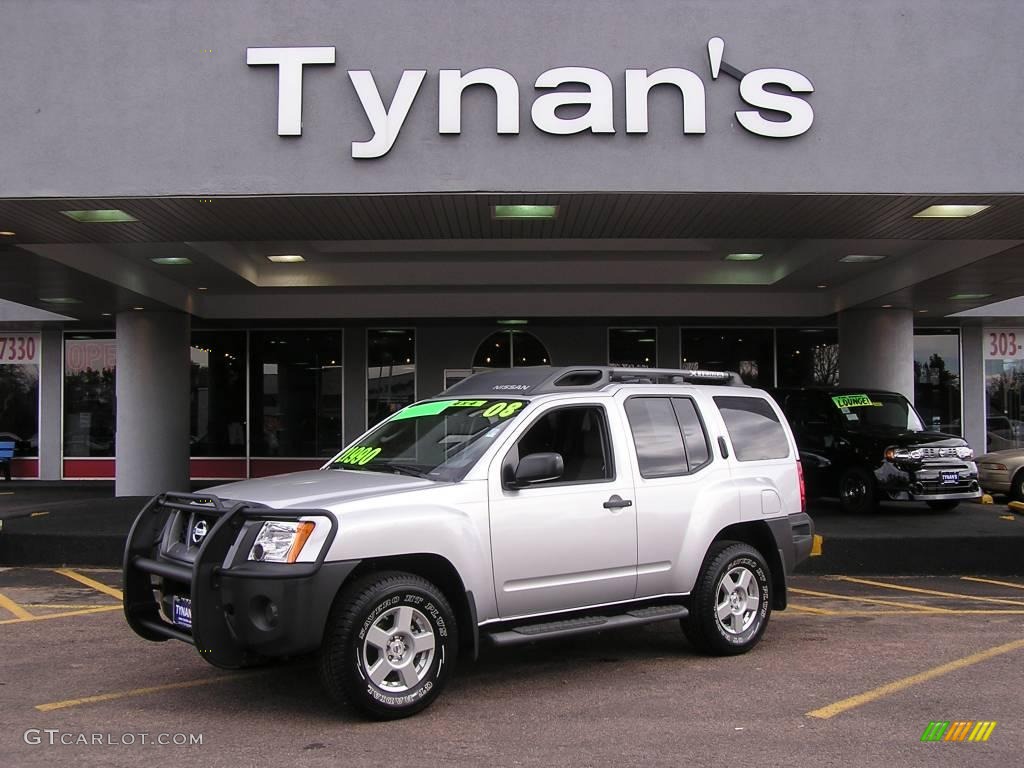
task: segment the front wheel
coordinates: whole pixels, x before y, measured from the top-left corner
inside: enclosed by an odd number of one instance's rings
[[[766,628],[771,612],[771,578],[767,564],[759,552],[748,545],[737,542],[720,542],[710,550],[697,580],[690,602],[690,615],[682,621],[683,630],[691,644],[699,651],[714,655],[734,655],[747,652],[757,644]]]
[[[873,475],[861,467],[853,467],[843,472],[839,479],[838,495],[842,511],[849,514],[864,514],[874,511],[877,506],[877,500],[875,482]]]
[[[453,611],[444,595],[430,582],[416,575],[402,572],[369,574],[341,592],[332,610],[320,655],[321,681],[334,701],[347,701],[363,714],[374,719],[389,720],[410,716],[424,709],[437,697],[452,674],[457,653],[457,634]]]

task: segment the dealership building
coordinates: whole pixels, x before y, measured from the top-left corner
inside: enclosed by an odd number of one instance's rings
[[[318,466],[373,422],[482,368],[585,363],[736,370],[755,387],[833,385],[897,390],[913,400],[928,426],[963,435],[977,451],[1024,445],[1024,152],[1020,39],[1024,22],[1017,0],[766,0],[479,2],[460,0],[218,0],[8,0],[0,68],[0,440],[15,443],[14,476],[47,480],[113,478],[118,495],[149,494],[200,479],[244,478]]]

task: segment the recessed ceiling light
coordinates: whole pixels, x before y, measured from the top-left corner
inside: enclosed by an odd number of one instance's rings
[[[991,207],[992,206],[986,205],[942,204],[929,206],[918,212],[912,215],[915,218],[961,218],[973,216]]]
[[[839,259],[840,262],[849,263],[868,263],[880,261],[888,257],[886,255],[868,254],[850,254]]]
[[[206,287],[197,287],[197,290],[203,292],[207,291],[209,289]]]
[[[891,304],[884,304],[883,303],[882,308],[892,308],[893,305]]]
[[[654,338],[641,338],[637,340],[640,343],[653,343],[657,340]]]
[[[918,313],[926,313],[930,311],[927,309],[920,309],[919,308]]]
[[[504,319],[499,321],[498,319],[497,324],[501,325],[512,326],[519,326],[528,324],[528,320],[522,319]]]
[[[184,257],[156,257],[149,259],[154,263],[160,265],[186,265],[192,263],[191,259]]]
[[[492,217],[497,220],[524,219],[553,219],[557,217],[559,206],[555,205],[492,205]]]
[[[819,289],[824,289],[828,288],[828,284],[821,283],[816,286]]]
[[[60,305],[67,305],[81,303],[81,301],[75,298],[69,297],[42,297],[38,300],[44,303]]]
[[[102,312],[101,315],[103,317],[111,317],[112,315],[112,313],[108,312]]]
[[[950,296],[949,299],[954,300],[975,300],[987,298],[991,296],[991,293],[959,293]]]
[[[97,209],[93,210],[79,210],[61,211],[62,214],[80,223],[115,223],[136,222],[137,219],[125,211],[117,209]]]
[[[4,230],[5,231],[0,231],[0,236],[11,237],[15,236],[16,233],[14,231],[10,231]]]
[[[730,253],[725,256],[725,260],[732,261],[756,261],[763,258],[763,253]]]
[[[135,311],[143,311],[144,309],[144,307],[140,306],[134,306],[131,308]]]
[[[286,254],[282,255],[273,255],[267,256],[268,260],[275,263],[295,263],[304,262],[305,260],[303,256],[296,254]]]

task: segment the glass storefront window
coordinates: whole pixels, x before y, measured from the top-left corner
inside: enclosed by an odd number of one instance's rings
[[[986,451],[993,451],[1024,447],[1024,361],[1020,357],[1015,339],[1011,349],[1007,349],[1005,338],[1010,335],[1004,328],[986,329],[984,364],[986,395]]]
[[[544,344],[532,334],[525,331],[512,330],[496,332],[483,341],[478,348],[473,361],[473,369],[486,369],[546,365],[550,364],[550,359]]]
[[[928,429],[961,435],[960,346],[959,332],[955,329],[916,329],[914,337],[914,404]]]
[[[116,341],[113,334],[74,335],[65,337],[64,394],[64,457],[113,457],[115,453],[115,413]]]
[[[246,350],[245,333],[236,331],[194,331],[191,336],[190,447],[191,455],[199,457],[228,457],[245,455],[245,368]]]
[[[610,365],[627,367],[657,367],[657,328],[609,328],[609,355],[608,359]]]
[[[367,426],[374,426],[401,408],[414,402],[416,397],[415,360],[415,334],[413,329],[372,329],[367,332]]]
[[[253,331],[250,336],[251,361],[250,365],[251,401],[250,435],[251,455],[257,457],[313,458],[331,456],[344,444],[342,426],[342,331],[311,331]]]
[[[14,456],[38,457],[39,377],[39,365],[40,345],[39,334],[10,333],[0,336],[0,442],[14,442]]]
[[[738,372],[745,383],[759,387],[770,387],[774,386],[773,333],[772,329],[684,328],[681,332],[681,367],[685,369],[698,369],[722,371],[726,370]]]
[[[839,357],[838,334],[836,329],[803,328],[799,329],[777,329],[776,334],[776,343],[779,386],[795,387],[808,386],[836,386],[839,382]]]

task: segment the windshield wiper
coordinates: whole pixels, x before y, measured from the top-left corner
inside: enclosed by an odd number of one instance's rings
[[[406,464],[390,463],[390,462],[382,466],[399,474],[408,475],[420,478],[429,478],[429,473],[422,470],[415,466]]]

